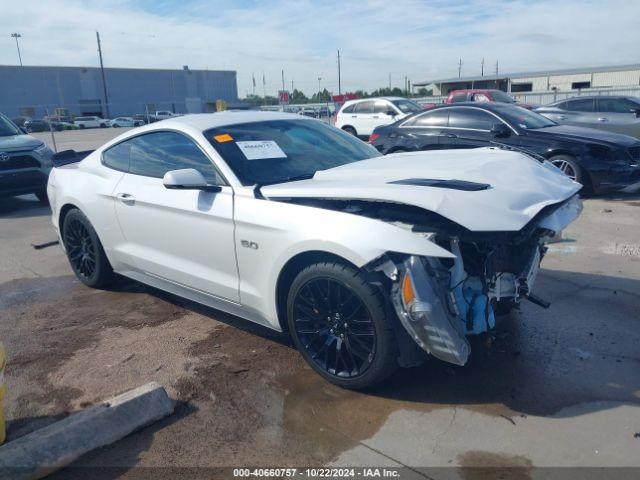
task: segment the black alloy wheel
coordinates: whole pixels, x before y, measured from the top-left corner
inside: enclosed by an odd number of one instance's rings
[[[79,219],[71,219],[65,226],[65,234],[64,239],[69,260],[76,274],[82,278],[89,279],[95,274],[97,258],[96,246],[93,242],[88,230],[84,224]]]
[[[337,262],[311,264],[299,273],[293,282],[288,296],[287,311],[289,330],[296,346],[310,366],[324,378],[338,385],[349,388],[364,388],[379,382],[390,375],[397,367],[397,343],[379,291],[367,282],[362,272],[350,266]]]
[[[74,209],[67,213],[62,226],[62,238],[69,262],[78,279],[85,285],[95,288],[100,288],[111,282],[114,277],[113,270],[107,258],[96,232],[86,216],[79,209]]]
[[[344,284],[331,278],[315,278],[306,283],[298,292],[294,301],[294,309],[296,333],[313,361],[321,368],[330,374],[340,377],[354,377],[363,374],[371,364],[375,351],[375,329],[370,315],[358,295]]]

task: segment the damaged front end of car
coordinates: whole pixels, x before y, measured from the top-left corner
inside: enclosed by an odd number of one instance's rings
[[[543,210],[518,232],[472,232],[447,223],[427,232],[429,225],[413,225],[412,230],[422,232],[426,239],[447,249],[455,255],[454,259],[388,254],[369,265],[369,270],[385,277],[390,301],[405,331],[421,349],[441,360],[458,365],[465,365],[471,352],[468,337],[489,332],[496,326],[496,311],[505,311],[525,299],[545,308],[550,305],[535,295],[533,289],[541,261],[546,251],[545,243],[579,215],[582,208],[580,200],[577,196]]]

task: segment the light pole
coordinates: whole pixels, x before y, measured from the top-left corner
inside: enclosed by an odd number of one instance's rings
[[[320,76],[318,76],[318,100],[320,103],[321,86],[321,81],[322,77]]]
[[[23,66],[21,58],[20,48],[19,47],[19,43],[18,39],[21,38],[21,34],[19,33],[12,33],[10,37],[15,38],[18,54],[19,58],[20,66]]]

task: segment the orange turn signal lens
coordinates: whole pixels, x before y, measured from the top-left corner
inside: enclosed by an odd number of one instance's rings
[[[408,308],[413,301],[414,301],[416,297],[413,286],[411,277],[409,273],[405,273],[402,284],[402,299],[406,308]]]

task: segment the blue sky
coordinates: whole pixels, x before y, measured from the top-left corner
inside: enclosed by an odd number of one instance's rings
[[[336,49],[342,51],[342,91],[388,86],[390,74],[392,86],[402,86],[406,75],[413,81],[455,76],[459,57],[463,60],[462,75],[479,75],[481,59],[485,58],[485,72],[493,71],[497,59],[503,72],[640,62],[640,30],[636,27],[640,12],[640,2],[615,0],[603,1],[554,1],[540,0],[503,2],[491,0],[460,1],[378,0],[345,1],[167,0],[112,0],[103,2],[84,0],[46,0],[26,2],[0,0],[0,64],[17,64],[17,53],[10,32],[20,32],[23,61],[30,65],[98,65],[95,41],[95,29],[101,32],[106,66],[123,67],[201,68],[237,70],[240,96],[252,91],[252,73],[257,79],[256,93],[262,93],[262,72],[265,72],[267,94],[274,94],[281,85],[281,69],[285,70],[286,87],[293,85],[309,94],[317,90],[319,75],[323,87],[337,92]]]

